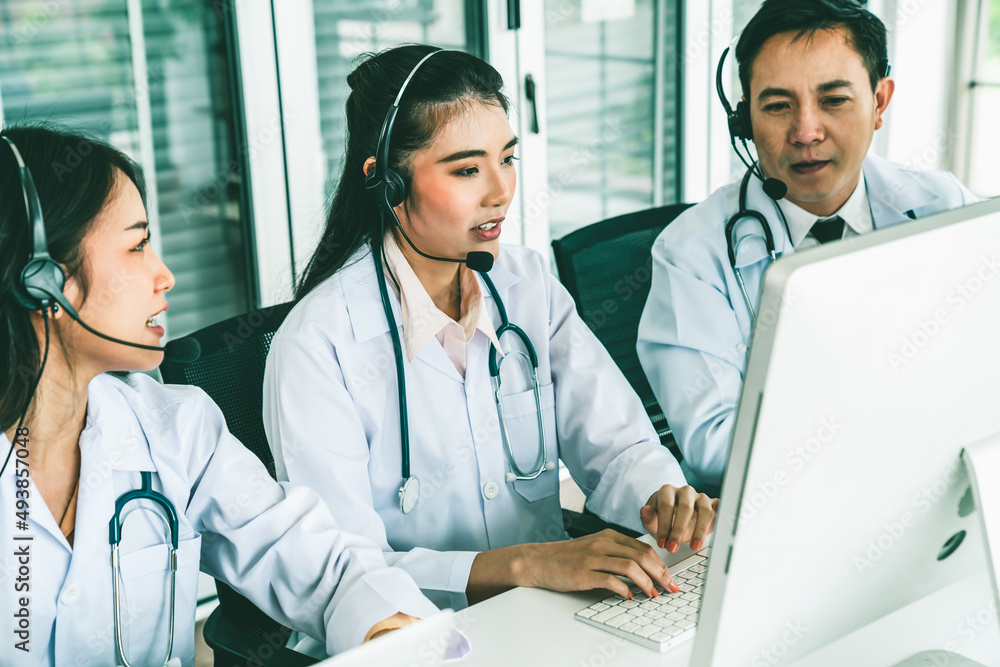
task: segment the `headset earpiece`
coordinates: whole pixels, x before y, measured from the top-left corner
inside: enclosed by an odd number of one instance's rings
[[[13,290],[15,301],[24,308],[35,311],[46,310],[58,302],[65,302],[62,293],[66,278],[62,266],[49,255],[42,211],[38,195],[30,171],[26,166],[19,150],[10,137],[3,135],[1,139],[8,144],[17,164],[25,205],[27,223],[32,235],[32,252]]]
[[[730,116],[730,132],[736,135],[736,139],[752,141],[753,137],[752,125],[750,117],[749,106],[746,101],[740,101],[737,105],[735,113]],[[734,123],[736,125],[734,133]]]
[[[404,178],[395,170],[388,166],[389,152],[392,128],[403,94],[411,80],[423,63],[433,55],[450,49],[440,49],[426,54],[413,68],[403,82],[392,105],[388,111],[381,130],[375,154],[375,167],[365,179],[365,191],[378,207],[382,209],[395,220],[393,209],[403,203],[407,194],[407,187]]]
[[[34,311],[46,310],[56,304],[62,294],[65,281],[65,274],[59,263],[48,257],[42,258],[33,257],[21,272],[21,279],[15,286],[13,292],[15,299],[21,306]]]

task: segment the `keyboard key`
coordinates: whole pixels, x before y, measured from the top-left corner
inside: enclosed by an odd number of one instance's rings
[[[621,625],[620,628],[623,631],[629,632],[633,632],[641,627],[637,624],[633,622],[628,622]]]
[[[676,597],[669,600],[669,605],[673,607],[680,607],[687,606],[687,600],[681,599],[681,597]]]
[[[593,616],[599,612],[589,608],[587,608],[577,612],[577,615],[585,618],[589,618]]]
[[[667,618],[662,618],[664,619],[659,619],[653,622],[653,624],[661,628],[668,628],[673,626],[674,622]]]
[[[636,617],[640,617],[644,616],[647,612],[639,607],[630,609],[625,613]]]
[[[691,592],[696,590],[696,586],[694,586],[689,583],[683,583],[679,584],[679,590],[683,593]]]
[[[661,612],[657,611],[650,611],[646,613],[645,617],[654,620],[664,618],[665,614]]]
[[[646,625],[641,627],[632,634],[634,634],[640,637],[647,638],[652,634],[660,632],[661,629],[657,626],[653,625]]]
[[[693,608],[689,605],[685,605],[687,606],[676,608],[674,613],[679,613],[686,617],[687,616],[697,612],[697,610]]]
[[[680,593],[680,598],[686,601],[699,600],[700,596],[696,594],[688,592]]]
[[[705,547],[705,548],[698,552],[698,555],[704,556],[706,558],[710,557],[711,553],[711,547]]]
[[[629,618],[632,618],[626,614],[623,613],[616,616],[605,621],[605,624],[611,627],[617,628],[629,622]]]
[[[635,617],[633,622],[640,626],[646,626],[651,624],[655,620],[646,616],[641,617]]]
[[[609,608],[609,605],[602,603],[598,602],[591,605],[589,608],[597,612],[601,612]]]
[[[700,574],[705,572],[708,568],[703,564],[697,564],[690,568],[691,571]]]
[[[650,636],[649,638],[655,641],[661,642],[670,639],[673,635],[661,631]]]
[[[678,627],[682,629],[687,629],[695,626],[695,623],[689,620],[679,620],[674,624]]]
[[[625,600],[619,596],[612,596],[600,601],[603,603],[609,605],[616,605]]]
[[[611,619],[619,615],[626,616],[625,611],[616,607],[612,607],[597,614],[590,619],[600,623],[606,623]]]
[[[620,602],[618,606],[626,609],[630,609],[636,607],[640,605],[640,603],[633,600],[625,600]]]
[[[676,621],[685,619],[688,615],[683,613],[677,612],[672,612],[668,614],[667,613],[666,618],[672,621]]]
[[[705,558],[700,555],[695,554],[669,567],[672,574],[681,572],[695,565],[704,564]]]

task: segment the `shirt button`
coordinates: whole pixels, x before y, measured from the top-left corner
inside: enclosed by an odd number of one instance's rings
[[[485,484],[483,488],[483,492],[486,498],[492,500],[498,495],[499,491],[499,487],[497,483],[491,481]]]
[[[77,601],[80,595],[81,590],[79,586],[73,583],[64,590],[60,597],[60,601],[65,605],[71,605]]]
[[[738,344],[736,348],[738,353],[745,353],[748,349],[747,345],[741,343],[739,344]]]
[[[475,386],[470,382],[466,382],[465,385],[466,392],[468,397],[474,397],[475,393]]]

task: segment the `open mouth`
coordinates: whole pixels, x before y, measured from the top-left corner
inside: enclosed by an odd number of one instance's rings
[[[830,161],[805,161],[791,165],[791,169],[796,173],[802,175],[806,175],[815,173],[819,171],[827,165]]]
[[[494,222],[489,222],[474,228],[472,230],[488,231],[493,229],[499,225],[499,221],[492,221]]]
[[[146,322],[146,327],[162,327],[162,323],[163,311],[154,315],[148,318]]]

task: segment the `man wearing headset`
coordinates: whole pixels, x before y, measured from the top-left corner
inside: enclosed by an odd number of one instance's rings
[[[752,324],[763,273],[771,260],[760,218],[746,210],[759,212],[770,228],[777,256],[972,203],[977,199],[949,173],[920,173],[867,154],[875,131],[880,128],[894,89],[888,64],[884,24],[855,0],[766,0],[743,32],[736,49],[744,100],[729,119],[733,142],[753,140],[760,160],[741,183],[728,184],[668,225],[654,243],[651,291],[640,323],[637,350],[645,372],[683,453],[685,476],[699,490],[716,496],[720,487],[745,366]]]

